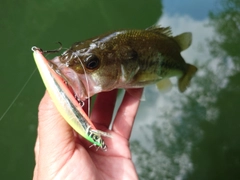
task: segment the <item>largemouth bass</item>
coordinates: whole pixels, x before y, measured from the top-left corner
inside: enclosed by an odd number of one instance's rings
[[[178,87],[180,92],[184,92],[188,86],[192,77],[196,73],[197,68],[190,64],[186,63],[180,53],[191,45],[192,38],[192,34],[188,32],[175,36],[173,36],[169,27],[164,28],[155,26],[142,30],[128,30],[118,31],[107,34],[81,42],[78,42],[74,44],[60,56],[55,57],[52,61],[58,69],[65,77],[72,88],[75,94],[80,100],[84,100],[99,92],[108,91],[118,88],[123,88],[125,89],[142,87],[149,84],[157,84],[158,89],[168,89],[172,86],[168,78],[175,76],[179,77],[178,82]]]

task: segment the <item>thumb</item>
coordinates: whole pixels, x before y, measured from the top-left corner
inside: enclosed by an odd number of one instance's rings
[[[56,145],[57,146],[58,146],[63,143],[68,139],[72,140],[73,136],[74,138],[73,130],[63,118],[58,111],[55,106],[48,93],[49,92],[46,92],[39,105],[38,117],[39,119],[38,130],[38,134],[40,141],[41,145],[52,146]]]
[[[44,170],[49,169],[49,165],[55,162],[57,166],[61,166],[65,161],[69,157],[65,156],[70,153],[74,150],[75,144],[74,137],[74,133],[72,129],[59,113],[50,97],[48,93],[46,92],[39,105],[39,109],[38,116],[39,120],[38,125],[39,150],[39,158],[38,156],[39,165],[44,167],[38,168]],[[46,174],[46,170],[44,173]]]

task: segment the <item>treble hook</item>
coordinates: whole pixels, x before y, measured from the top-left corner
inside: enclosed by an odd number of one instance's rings
[[[38,50],[44,54],[47,53],[56,53],[60,51],[61,51],[62,47],[62,43],[60,42],[56,42],[61,46],[57,49],[53,50],[42,50],[42,49],[35,46],[32,47],[31,50],[34,51]]]

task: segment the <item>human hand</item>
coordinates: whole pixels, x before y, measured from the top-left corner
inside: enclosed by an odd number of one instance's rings
[[[98,150],[94,147],[89,148],[91,143],[79,136],[67,123],[61,116],[55,107],[48,93],[45,94],[39,106],[39,113],[38,134],[35,147],[35,159],[36,163],[34,171],[34,180],[55,179],[84,179],[88,180],[95,179],[99,180],[104,179],[112,179],[116,180],[125,179],[138,179],[134,165],[131,158],[131,153],[129,147],[129,140],[134,120],[136,115],[143,89],[134,89],[130,91],[134,94],[134,98],[131,94],[126,93],[117,113],[111,130],[108,130],[112,117],[117,94],[117,90],[115,90],[98,94],[90,119],[92,120],[97,129],[110,133],[112,137],[110,138],[106,137],[104,140],[107,146],[107,151]]]

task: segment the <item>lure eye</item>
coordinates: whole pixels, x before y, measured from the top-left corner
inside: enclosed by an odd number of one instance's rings
[[[89,56],[86,60],[86,68],[92,70],[93,70],[99,67],[100,63],[100,61],[98,57],[94,55]]]

